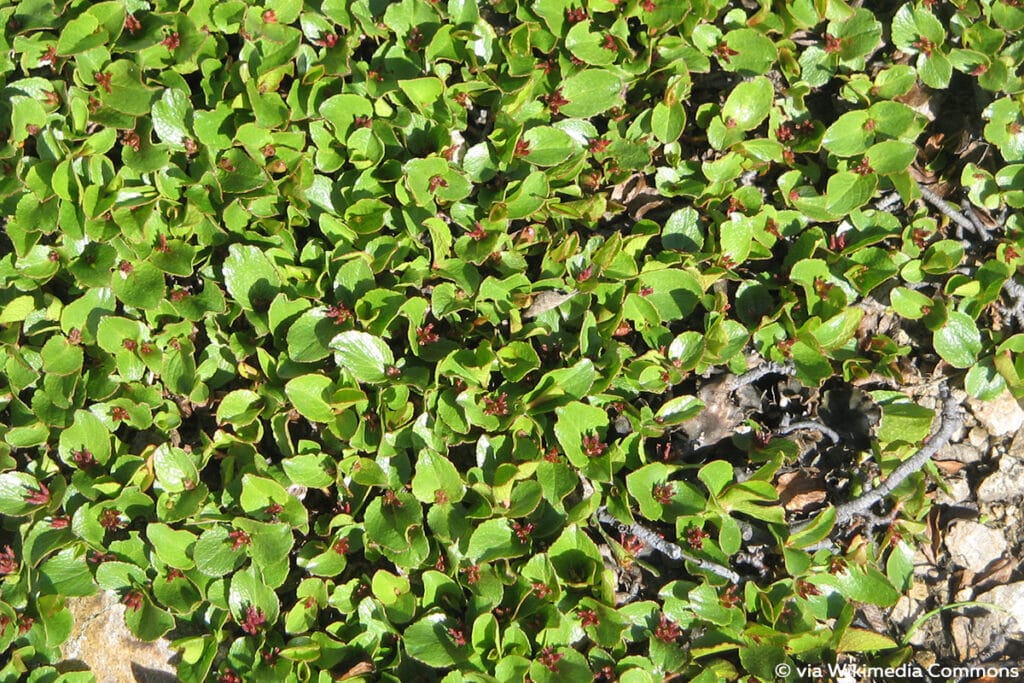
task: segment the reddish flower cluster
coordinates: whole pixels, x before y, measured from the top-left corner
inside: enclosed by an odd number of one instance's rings
[[[138,31],[142,29],[142,26],[138,19],[132,14],[127,14],[124,23],[124,29],[134,36]]]
[[[504,416],[509,415],[509,409],[507,401],[507,393],[503,392],[495,398],[485,396],[483,399],[485,406],[483,410],[485,415]]]
[[[544,599],[551,595],[554,591],[547,584],[540,582],[535,582],[530,585],[532,589],[539,599]]]
[[[553,647],[548,646],[543,649],[537,659],[537,661],[551,671],[557,673],[558,671],[558,663],[563,658],[564,654],[555,652]]]
[[[233,541],[232,551],[237,551],[243,546],[252,544],[252,540],[249,534],[242,530],[234,530],[228,533],[228,537]]]
[[[722,606],[727,608],[731,608],[742,602],[742,598],[737,593],[738,590],[736,585],[732,585],[724,592],[720,599]]]
[[[13,550],[10,545],[5,545],[3,550],[0,554],[0,575],[6,575],[15,573],[18,569],[18,563]]]
[[[429,180],[428,187],[430,192],[436,192],[438,188],[448,188],[450,183],[440,175],[433,175]]]
[[[218,683],[242,683],[242,680],[240,676],[230,668],[226,668],[223,673],[220,674],[217,679]]]
[[[682,634],[680,626],[676,623],[670,620],[665,614],[661,614],[659,624],[655,629],[654,634],[656,638],[666,643],[674,643]]]
[[[620,536],[620,544],[625,552],[631,556],[635,556],[643,550],[645,546],[645,542],[635,536],[632,535],[628,536]]]
[[[580,619],[582,627],[592,626],[596,626],[600,624],[600,620],[599,617],[595,611],[590,609],[579,609],[576,613]]]
[[[266,622],[266,617],[262,610],[250,605],[246,610],[243,621],[239,624],[244,632],[250,635],[256,635],[260,629]]]
[[[105,553],[98,551],[92,551],[87,558],[87,562],[92,564],[99,565],[105,562],[112,561],[116,559],[115,555],[111,553]]]
[[[802,598],[806,599],[810,596],[820,595],[821,591],[818,587],[802,579],[797,579],[795,587],[796,593]]]
[[[479,241],[485,238],[487,234],[482,225],[478,220],[474,224],[474,229],[468,233],[469,237],[475,241]]]
[[[114,406],[111,410],[111,419],[116,422],[119,421],[126,421],[130,419],[130,415],[126,409],[120,406]]]
[[[698,549],[702,548],[704,539],[709,538],[710,535],[702,529],[696,528],[690,528],[687,533],[687,541],[691,548]]]
[[[119,512],[113,508],[104,509],[99,518],[99,522],[102,527],[107,530],[113,531],[127,526],[127,522],[122,519]]]
[[[597,457],[602,455],[607,449],[607,445],[601,441],[599,437],[595,435],[589,435],[582,438],[582,447],[584,454],[590,457]]]
[[[128,146],[132,152],[138,152],[142,147],[142,140],[134,130],[127,130],[121,134],[121,140],[127,148]]]
[[[826,53],[836,53],[841,51],[843,47],[843,40],[830,34],[826,34],[825,38],[826,40],[826,44],[824,49]]]
[[[465,573],[467,583],[471,585],[476,584],[480,578],[480,569],[479,565],[472,565],[461,570],[464,575]]]
[[[137,590],[130,591],[123,597],[122,602],[128,610],[137,611],[143,606],[144,600],[143,594]]]
[[[867,155],[860,160],[857,166],[850,170],[854,171],[853,172],[863,176],[870,174],[874,172],[874,170],[871,166]]]
[[[340,325],[354,317],[351,311],[343,302],[336,305],[329,306],[326,312],[327,317],[333,320],[335,323]]]
[[[59,515],[51,518],[50,523],[50,527],[54,529],[62,529],[70,527],[71,520],[69,516],[65,515]]]
[[[398,508],[403,507],[403,502],[399,499],[394,491],[389,489],[384,492],[382,504],[388,507],[396,507]]]
[[[926,56],[931,56],[936,47],[936,44],[928,38],[921,36],[914,42],[911,44]]]
[[[50,491],[44,483],[40,482],[39,481],[38,488],[30,487],[27,490],[27,494],[25,498],[25,502],[31,505],[47,505],[50,501]]]
[[[535,523],[527,523],[523,524],[515,520],[512,524],[513,531],[522,544],[527,542],[535,528]]]
[[[730,63],[731,57],[740,54],[737,50],[732,49],[722,40],[714,49],[714,53],[718,59],[726,63]]]
[[[433,331],[434,323],[429,323],[424,326],[416,329],[417,342],[420,347],[439,341],[439,335]]]
[[[573,24],[585,21],[588,17],[586,10],[582,8],[568,8],[565,13],[567,23]]]
[[[561,87],[553,93],[544,97],[545,102],[552,115],[558,115],[560,112],[560,108],[570,103],[562,94]]]
[[[323,36],[314,43],[322,47],[329,48],[334,47],[338,41],[338,36],[334,33],[328,32],[321,35]]]
[[[467,642],[465,631],[462,629],[451,627],[446,630],[456,646],[461,647],[466,646]]]
[[[108,94],[112,94],[112,78],[113,74],[108,72],[98,72],[94,74],[94,79],[98,85],[104,89]]]
[[[652,495],[655,501],[663,505],[670,504],[675,493],[674,486],[671,482],[660,484],[655,484],[652,491]]]
[[[422,45],[424,38],[418,27],[413,27],[410,32],[409,36],[405,41],[408,48],[412,51],[418,51]]]
[[[530,152],[530,145],[528,141],[520,139],[516,143],[514,150],[514,157],[519,158],[527,156]]]
[[[95,465],[96,463],[95,459],[91,452],[85,448],[80,449],[82,450],[71,451],[71,460],[81,469],[86,469]]]
[[[181,42],[179,32],[172,32],[163,39],[160,44],[172,51],[180,47]]]
[[[602,137],[598,137],[589,141],[588,148],[590,152],[595,154],[604,152],[608,147],[611,144],[610,141]]]
[[[334,543],[332,547],[333,551],[339,555],[345,555],[349,552],[350,546],[350,542],[347,537],[343,537]]]

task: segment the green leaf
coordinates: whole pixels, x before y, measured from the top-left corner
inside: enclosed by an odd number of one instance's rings
[[[198,472],[195,465],[187,453],[181,449],[165,443],[157,447],[153,454],[153,467],[157,480],[163,489],[170,492],[181,492],[194,487],[199,481]]]
[[[831,213],[842,215],[852,212],[867,203],[874,195],[878,182],[877,176],[871,173],[863,175],[850,172],[838,172],[830,177],[827,186],[827,210]]]
[[[724,41],[729,49],[738,53],[729,56],[728,60],[720,59],[719,62],[724,70],[737,72],[744,75],[764,74],[771,68],[778,56],[775,44],[763,34],[751,28],[744,28],[731,31],[725,35]]]
[[[335,353],[336,362],[350,373],[360,383],[380,384],[388,381],[388,369],[394,366],[394,357],[390,348],[382,339],[361,331],[348,331],[337,335],[330,341],[330,347]]]
[[[445,668],[450,667],[463,660],[466,656],[455,643],[449,634],[447,629],[451,627],[447,625],[445,615],[441,613],[436,613],[423,618],[405,629],[401,637],[404,646],[410,657],[432,667],[439,668]]]
[[[331,422],[335,416],[329,401],[334,385],[334,381],[324,375],[314,374],[309,374],[293,378],[285,386],[285,392],[294,407],[301,415],[314,422]]]
[[[225,424],[230,424],[237,428],[250,424],[257,418],[262,408],[262,401],[258,393],[245,389],[239,389],[230,392],[222,398],[216,414],[218,423]]]
[[[232,244],[229,248],[229,253],[223,264],[224,283],[229,293],[247,310],[266,310],[281,287],[281,282],[275,266],[260,249],[251,245]]]
[[[149,263],[141,263],[133,266],[130,272],[119,270],[112,275],[111,287],[118,299],[128,306],[142,310],[156,308],[159,303],[165,299],[166,293],[165,277],[163,272]]]
[[[562,106],[559,110],[568,117],[587,118],[599,115],[611,108],[623,104],[622,83],[618,76],[607,70],[595,69],[587,69],[568,77],[562,85],[562,96],[570,102]]]
[[[41,351],[43,369],[47,374],[65,376],[79,373],[83,365],[84,355],[82,348],[78,345],[72,344],[63,336],[57,335],[49,338]]]
[[[947,362],[955,368],[967,368],[972,366],[977,360],[982,348],[982,342],[980,333],[974,320],[969,316],[963,313],[954,311],[949,313],[946,323],[934,333],[933,342],[936,352]]]
[[[917,152],[917,147],[909,142],[893,140],[887,140],[873,145],[868,149],[865,155],[875,172],[884,175],[905,171],[915,159]]]
[[[226,528],[217,526],[202,533],[196,543],[193,553],[196,569],[203,574],[213,577],[223,576],[231,572],[244,561],[246,555],[243,549],[232,550],[233,543]]]
[[[72,467],[77,467],[73,459],[74,453],[86,450],[98,464],[105,465],[111,456],[110,434],[100,419],[94,414],[88,411],[76,410],[71,425],[60,433],[58,451],[61,458],[66,464]]]
[[[905,318],[915,320],[922,318],[934,304],[933,300],[921,292],[904,287],[896,287],[890,293],[890,304],[899,315]]]
[[[873,141],[872,129],[876,126],[868,113],[863,110],[855,110],[844,114],[827,128],[822,139],[822,145],[832,153],[844,157],[854,156],[865,153]]]
[[[487,562],[497,559],[512,558],[526,553],[527,546],[517,541],[507,520],[503,519],[491,519],[483,522],[476,527],[470,537],[467,554],[474,563]]]
[[[443,500],[453,503],[459,502],[464,496],[464,486],[460,475],[456,467],[444,456],[439,453],[429,450],[422,450],[418,456],[412,481],[412,491],[414,496],[423,503],[435,503]]]
[[[19,516],[24,515],[40,507],[40,505],[30,503],[25,500],[32,491],[40,491],[40,485],[35,478],[27,473],[9,471],[0,473],[0,514]]]
[[[579,151],[579,145],[567,134],[561,130],[547,126],[539,126],[529,129],[524,133],[523,138],[529,145],[529,153],[526,158],[531,163],[538,166],[555,166],[566,161]]]
[[[863,568],[851,565],[835,575],[826,572],[810,576],[807,580],[811,583],[818,586],[827,586],[835,589],[847,599],[885,607],[889,607],[895,604],[899,597],[898,593],[884,576],[877,570],[871,567]]]
[[[169,566],[185,570],[190,569],[195,565],[191,556],[197,539],[194,534],[186,530],[177,530],[165,524],[159,523],[150,523],[146,528],[146,535],[159,559]]]
[[[180,90],[168,88],[164,90],[160,100],[153,104],[151,116],[154,132],[163,141],[169,143],[177,148],[184,149],[183,141],[191,136],[187,123],[187,118],[191,110],[188,94]]]
[[[77,548],[68,548],[47,559],[38,569],[38,589],[41,593],[68,596],[89,596],[95,594],[96,586],[88,564]]]
[[[677,140],[682,133],[686,122],[686,113],[681,103],[666,104],[665,102],[658,102],[652,111],[651,130],[662,144],[668,144]]]
[[[769,114],[774,97],[774,88],[771,83],[766,77],[759,76],[750,80],[742,82],[735,87],[727,99],[723,107],[721,115],[727,127],[747,131],[756,128]]]
[[[870,630],[853,627],[849,627],[844,631],[836,648],[837,652],[872,652],[899,647],[897,643],[887,636]]]

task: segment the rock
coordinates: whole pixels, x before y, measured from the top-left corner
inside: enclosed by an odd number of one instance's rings
[[[1019,495],[1024,488],[1024,463],[1005,454],[999,461],[999,469],[990,475],[979,485],[977,494],[979,501],[986,503],[1010,500]]]
[[[976,573],[980,573],[993,561],[999,558],[1006,550],[1008,545],[1002,533],[976,522],[961,520],[953,524],[945,536],[945,544],[955,564]]]
[[[974,415],[992,436],[1003,436],[1019,431],[1024,424],[1024,410],[1007,389],[1001,395],[990,401],[980,401],[972,398],[968,400],[968,405]]]
[[[940,488],[936,492],[935,502],[938,504],[954,506],[962,505],[965,501],[970,500],[971,496],[970,485],[964,477],[959,476],[946,482],[949,488],[949,493]]]
[[[951,630],[956,648],[962,659],[976,654],[978,650],[1004,640],[1013,641],[1024,637],[1024,581],[998,586],[976,597],[977,601],[996,604],[1003,609],[988,609],[981,607],[966,608],[959,616],[954,617],[951,622]]]
[[[984,451],[986,448],[988,440],[988,434],[986,430],[980,427],[973,427],[968,434],[968,442],[975,448]]]
[[[982,459],[982,454],[977,448],[965,443],[950,443],[941,448],[935,456],[935,460],[951,460],[966,464],[970,464],[978,462]]]
[[[72,633],[62,648],[62,671],[91,670],[99,683],[173,683],[178,680],[175,666],[169,662],[176,654],[169,646],[168,641],[163,639],[150,643],[139,640],[129,631],[124,621],[125,608],[114,593],[102,592],[96,596],[68,599],[68,606],[74,621]]]

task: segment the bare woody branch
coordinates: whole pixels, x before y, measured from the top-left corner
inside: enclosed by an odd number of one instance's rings
[[[692,563],[700,569],[710,572],[726,579],[735,584],[741,581],[740,575],[734,571],[717,563],[693,556],[686,552],[678,545],[666,540],[655,532],[638,523],[630,524],[624,524],[611,515],[604,506],[597,510],[596,516],[599,522],[610,525],[623,535],[632,535],[670,558],[676,560],[681,560]]]

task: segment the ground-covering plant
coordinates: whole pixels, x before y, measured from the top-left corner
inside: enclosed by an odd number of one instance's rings
[[[181,680],[553,680],[774,679],[779,665],[829,661],[846,651],[897,664],[911,651],[855,620],[859,602],[891,606],[910,581],[912,549],[930,505],[924,461],[873,508],[794,519],[779,499],[779,475],[821,457],[834,478],[828,504],[848,502],[918,453],[942,416],[908,389],[940,381],[980,398],[1024,393],[1024,289],[1013,279],[1023,257],[1024,119],[1021,109],[1024,9],[1012,0],[897,3],[584,0],[18,1],[0,6],[0,204],[0,513],[0,650],[6,651],[2,680],[88,680],[53,668],[72,626],[66,600],[104,589],[122,596],[128,626],[140,639],[175,638]],[[832,406],[855,395],[882,413],[877,427],[850,429],[864,409]],[[799,436],[822,434],[809,456]]]

